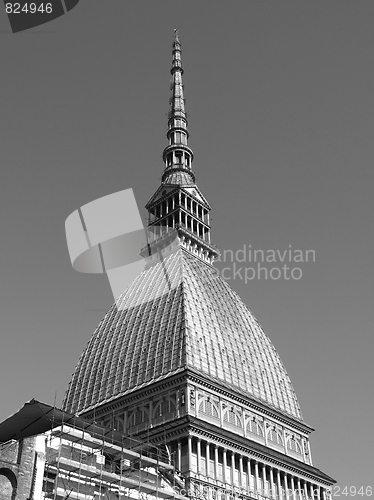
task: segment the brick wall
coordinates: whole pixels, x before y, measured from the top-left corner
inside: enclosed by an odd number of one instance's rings
[[[30,497],[30,493],[34,468],[35,450],[35,444],[36,438],[32,437],[18,442],[12,442],[3,444],[0,448],[0,496],[1,500],[28,500]]]

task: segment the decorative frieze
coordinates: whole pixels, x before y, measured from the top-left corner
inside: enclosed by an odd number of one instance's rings
[[[310,450],[307,437],[285,425],[280,425],[277,421],[270,418],[266,415],[250,410],[243,405],[239,405],[236,400],[230,401],[219,394],[215,394],[203,388],[196,386],[191,386],[189,390],[193,397],[197,401],[195,405],[190,404],[191,413],[201,419],[209,422],[260,443],[291,456],[305,463],[311,464]]]

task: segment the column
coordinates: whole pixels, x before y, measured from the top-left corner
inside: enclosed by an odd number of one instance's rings
[[[247,486],[244,483],[243,465],[243,456],[241,455],[239,455],[239,484],[242,488]]]
[[[197,440],[197,473],[200,474],[201,474],[201,441],[199,437]]]
[[[305,442],[303,438],[301,441],[302,451],[303,457],[303,461],[306,462],[306,452],[305,454],[306,440]]]
[[[316,498],[318,500],[322,499],[321,498],[321,489],[319,485],[315,485],[316,495],[315,499]]]
[[[312,482],[311,484],[310,482],[310,496],[312,500],[316,500],[315,499],[314,491],[315,487]]]
[[[248,483],[248,491],[252,491],[255,489],[254,482],[254,478],[252,483],[252,462],[250,458],[247,458],[247,465]]]
[[[301,482],[299,477],[297,480],[297,496],[298,500],[302,500],[301,491],[302,491],[301,488]]]
[[[274,467],[270,466],[270,494],[271,498],[274,498],[275,496],[274,476],[273,475],[273,468]]]
[[[177,460],[178,468],[181,472],[182,466],[182,444],[180,440],[178,440]]]
[[[285,429],[283,429],[283,438],[285,454],[287,455],[288,454],[287,445],[288,447],[287,436]]]
[[[209,477],[210,477],[210,446],[208,442],[206,444],[206,476]]]
[[[227,453],[226,449],[223,449],[223,482],[227,482]]]
[[[216,480],[220,479],[219,478],[219,474],[218,459],[218,448],[215,444],[214,447],[214,465],[215,473],[214,475]]]
[[[258,496],[259,490],[259,478],[258,463],[256,459],[254,466],[255,464],[255,496]]]
[[[231,474],[232,478],[231,483],[233,486],[235,483],[235,455],[233,451],[231,454]]]
[[[127,409],[124,413],[124,430],[125,434],[127,432],[128,422],[128,412]]]
[[[192,466],[192,437],[190,436],[188,436],[188,465],[187,470],[190,471],[192,470],[191,464]]]
[[[310,445],[309,440],[307,441],[308,451],[310,465],[313,465],[312,460]]]
[[[153,420],[153,416],[154,418],[153,411],[153,402],[152,399],[149,403],[149,422],[152,426]]]
[[[308,500],[308,496],[307,483],[308,482],[304,481],[304,488],[305,500]]]
[[[278,468],[277,473],[277,479],[278,495],[278,499],[281,500],[282,500],[281,485],[281,480],[280,471]]]
[[[265,445],[268,446],[268,431],[269,433],[268,428],[270,427],[270,423],[269,423],[265,421],[264,424],[264,431]]]
[[[294,479],[292,475],[291,477],[291,481],[290,479],[291,484],[292,496],[292,500],[296,500],[295,494]]]
[[[288,474],[284,473],[284,479],[285,495],[285,499],[288,500],[289,496],[288,491],[289,487],[288,489],[288,482],[287,475]]]
[[[322,488],[322,496],[323,500],[326,500],[326,489],[324,488]]]
[[[262,472],[263,488],[263,493],[264,497],[267,491],[266,486],[266,468],[265,464],[262,464]]]

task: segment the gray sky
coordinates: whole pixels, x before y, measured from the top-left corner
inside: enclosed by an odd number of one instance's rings
[[[289,248],[315,251],[315,262],[294,264],[303,270],[301,280],[229,280],[275,344],[293,383],[306,421],[316,429],[311,438],[313,462],[338,480],[338,486],[373,486],[373,349],[373,250],[374,64],[373,1],[226,1],[82,0],[68,15],[27,32],[12,35],[5,13],[0,11],[0,149],[1,153],[0,214],[1,239],[0,286],[1,341],[0,362],[1,419],[5,418],[33,397],[53,405],[56,391],[58,406],[80,355],[113,298],[106,276],[80,274],[71,269],[64,231],[65,218],[81,205],[121,189],[133,188],[139,207],[143,207],[160,183],[166,128],[173,29],[179,26],[183,52],[185,93],[197,183],[212,205],[212,241],[222,250],[243,248],[284,250]]]

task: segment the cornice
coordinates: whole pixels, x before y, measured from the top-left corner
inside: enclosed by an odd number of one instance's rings
[[[234,400],[240,404],[249,406],[255,410],[260,412],[282,423],[293,427],[301,432],[309,434],[315,430],[311,426],[292,417],[280,412],[276,409],[271,407],[266,404],[254,399],[249,395],[242,395],[232,388],[223,387],[223,384],[218,381],[214,381],[205,375],[190,368],[188,370],[189,381],[200,385],[211,390],[213,388],[218,393]]]
[[[199,385],[204,388],[215,392],[244,406],[246,406],[271,418],[278,422],[292,427],[306,434],[310,434],[314,429],[308,425],[280,412],[275,409],[271,408],[264,403],[255,400],[249,396],[245,396],[240,394],[232,388],[224,387],[222,383],[212,380],[205,375],[196,371],[191,368],[187,368],[164,379],[150,383],[150,384],[133,390],[127,394],[124,394],[118,397],[113,401],[104,402],[79,414],[85,417],[96,416],[102,416],[115,411],[134,402],[142,400],[159,392],[187,382]]]
[[[134,402],[145,399],[164,390],[178,386],[187,382],[185,369],[184,371],[180,372],[162,380],[153,382],[148,385],[133,390],[127,394],[120,395],[115,401],[104,402],[96,407],[87,410],[79,414],[81,416],[86,418],[95,415],[95,417],[109,414]]]
[[[187,415],[171,421],[166,422],[159,426],[148,429],[141,432],[136,435],[139,439],[149,440],[152,444],[157,445],[166,444],[171,441],[191,436],[205,440],[211,444],[215,444],[223,448],[240,453],[250,458],[274,467],[286,473],[302,476],[310,481],[317,482],[325,486],[330,486],[336,482],[335,480],[318,469],[274,450],[261,444],[233,433],[226,429],[218,428],[211,424],[192,416]]]

